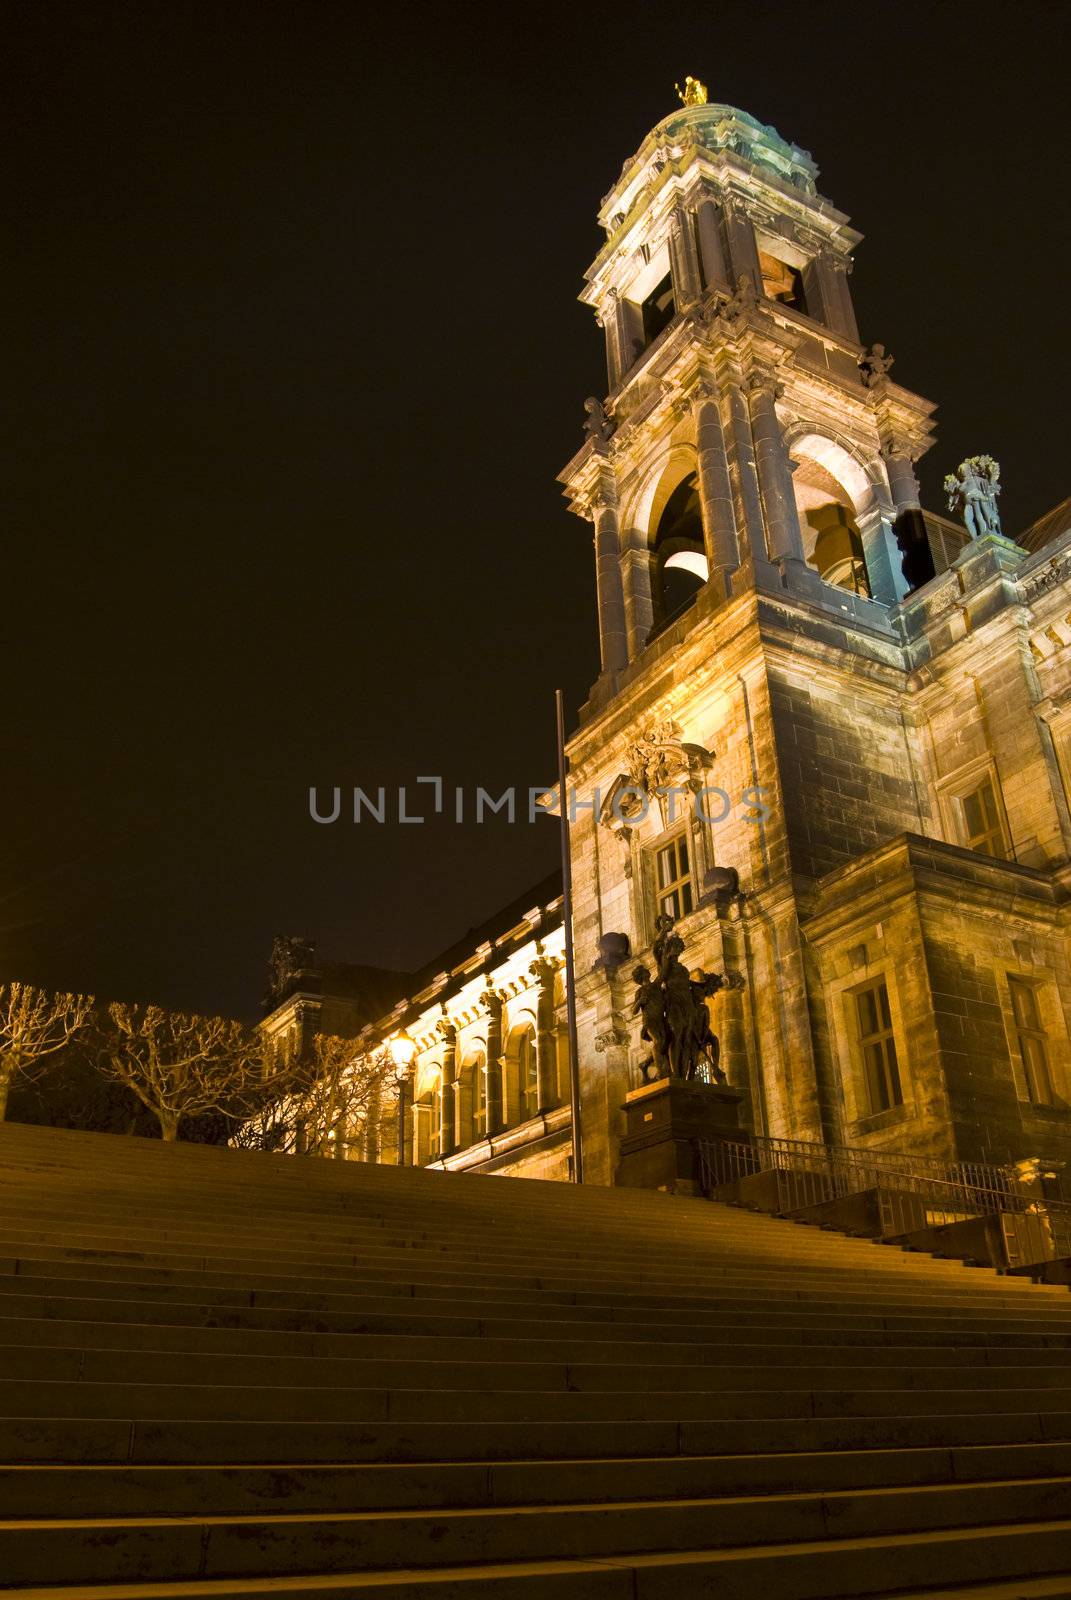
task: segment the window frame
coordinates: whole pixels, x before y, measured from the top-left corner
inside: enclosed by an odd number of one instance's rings
[[[1014,860],[1012,837],[998,771],[992,757],[987,755],[972,762],[939,783],[938,796],[948,839],[962,848],[971,850],[991,860]],[[996,820],[988,836],[1000,835],[1001,852],[993,854],[979,850],[971,843],[964,811],[964,802],[976,793],[988,780],[992,790]]]
[[[899,1109],[905,1102],[903,1082],[887,974],[883,973],[854,986],[848,991],[854,1034],[854,1041],[865,1099],[867,1116],[877,1116]],[[876,1027],[869,1031],[865,1031],[862,1003],[865,997],[880,997],[874,1006]],[[873,1061],[871,1051],[877,1053],[877,1066]]]
[[[689,828],[686,823],[652,841],[648,849],[652,912],[651,923],[653,928],[657,916],[667,914],[677,923],[694,914],[697,907],[695,851]],[[679,857],[682,849],[686,865],[684,873],[675,875],[664,887],[660,881],[661,860],[672,851]],[[677,909],[667,909],[666,902],[672,899],[676,902]],[[687,907],[680,892],[682,887],[687,889]]]
[[[1008,996],[1009,1040],[1014,1084],[1018,1101],[1033,1107],[1056,1108],[1057,1098],[1051,1035],[1047,1026],[1043,1002],[1044,978],[1030,977],[1020,972],[1005,972],[1005,978]],[[1024,1040],[1040,1042],[1045,1094],[1038,1094],[1032,1052],[1024,1048]],[[1023,1021],[1016,1003],[1016,994],[1029,997],[1034,1021]]]

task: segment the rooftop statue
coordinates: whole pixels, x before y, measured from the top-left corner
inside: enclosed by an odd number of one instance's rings
[[[858,364],[864,386],[870,389],[881,379],[887,376],[895,359],[886,349],[882,343],[876,343],[859,358]]]
[[[708,100],[708,89],[701,81],[687,74],[683,90],[679,84],[675,84],[675,90],[682,104],[688,107],[706,105]]]
[[[664,915],[657,919],[657,934],[652,948],[658,971],[654,978],[646,965],[639,965],[633,970],[636,992],[633,1014],[642,1016],[641,1038],[652,1046],[652,1053],[642,1066],[645,1078],[677,1077],[686,1081],[695,1080],[703,1063],[717,1082],[726,1083],[726,1076],[720,1065],[720,1042],[711,1029],[706,998],[724,987],[743,988],[742,977],[702,973],[694,980],[681,960],[685,944],[674,929],[673,919]]]
[[[607,443],[612,437],[614,428],[604,406],[597,398],[592,396],[584,400],[585,417],[584,430],[589,438],[600,443]]]
[[[1000,466],[990,455],[979,455],[965,459],[957,469],[957,473],[946,476],[944,486],[950,510],[962,509],[963,520],[971,538],[979,538],[991,534],[1000,535],[1002,531],[996,501],[1000,491]]]

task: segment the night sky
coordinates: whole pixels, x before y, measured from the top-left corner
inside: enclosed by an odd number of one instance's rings
[[[3,577],[6,772],[0,793],[0,977],[253,1016],[273,932],[316,937],[324,957],[416,966],[555,866],[554,824],[318,827],[308,819],[308,786],[396,785],[426,773],[472,790],[552,781],[554,686],[577,708],[598,669],[590,529],[568,513],[554,477],[580,444],[583,397],[606,392],[601,333],[575,294],[600,241],[595,208],[687,72],[815,154],[822,190],[866,234],[851,280],[863,337],[892,349],[897,380],[939,402],[939,440],[921,470],[929,506],[944,511],[939,481],[965,454],[988,450],[1003,463],[1005,529],[1013,534],[1071,491],[1067,454],[1067,7],[1062,4],[679,4],[366,6],[313,0],[105,5],[37,0],[7,6],[8,283],[4,348],[9,384]]]

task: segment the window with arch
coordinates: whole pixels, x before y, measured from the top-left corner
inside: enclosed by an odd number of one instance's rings
[[[442,1111],[443,1083],[441,1071],[437,1071],[434,1079],[417,1099],[413,1106],[414,1140],[417,1165],[437,1160],[442,1152]]]
[[[537,1114],[539,1107],[538,1076],[536,1047],[534,1030],[529,1026],[520,1035],[517,1042],[517,1053],[519,1097],[524,1116],[529,1119]]]
[[[806,559],[826,583],[868,598],[872,592],[858,519],[858,505],[873,498],[863,470],[841,445],[817,436],[800,440],[791,450],[793,465],[793,487]]]
[[[511,1029],[507,1042],[503,1064],[503,1122],[506,1127],[513,1126],[528,1119],[538,1108],[538,1085],[536,1075],[534,1025],[527,1019]]]
[[[470,1110],[467,1142],[473,1142],[486,1136],[488,1132],[487,1121],[487,1097],[486,1062],[483,1052],[478,1052],[467,1059],[463,1068],[464,1082],[468,1093]]]
[[[666,624],[686,609],[707,580],[709,574],[704,541],[698,479],[693,471],[674,488],[658,516],[651,538],[652,568],[652,593],[656,627]]]

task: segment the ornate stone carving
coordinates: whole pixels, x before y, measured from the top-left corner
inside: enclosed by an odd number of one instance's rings
[[[623,1046],[628,1043],[628,1033],[618,1027],[614,1027],[595,1036],[594,1043],[596,1052],[601,1053],[613,1048]]]
[[[971,538],[979,538],[985,535],[1000,535],[1002,531],[996,501],[1000,491],[1000,466],[990,455],[979,455],[963,460],[956,472],[945,477],[944,484],[950,510],[962,509],[964,523]]]
[[[697,793],[703,788],[703,775],[713,763],[714,754],[702,746],[684,741],[679,726],[670,718],[650,726],[626,753],[626,771],[618,776],[602,808],[600,820],[615,831],[645,816],[651,796],[657,799],[664,824],[669,820],[671,793],[686,790]]]
[[[858,364],[863,384],[868,389],[873,387],[882,379],[887,376],[895,359],[892,355],[887,353],[883,343],[876,343],[858,359]]]

